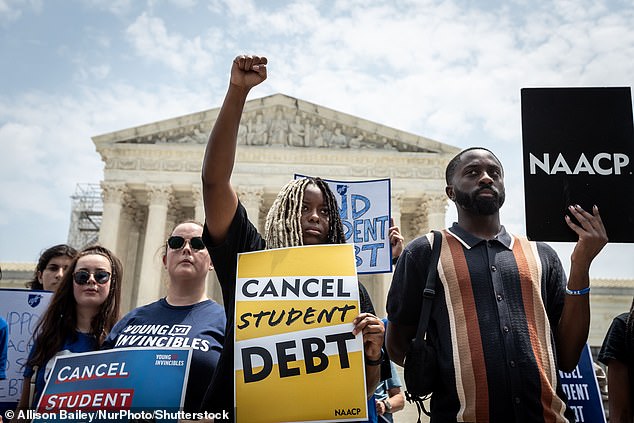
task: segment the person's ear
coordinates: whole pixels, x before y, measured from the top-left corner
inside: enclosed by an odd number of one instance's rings
[[[162,258],[162,261],[165,267],[166,267],[166,254],[164,254]]]
[[[37,271],[37,278],[41,285],[43,283],[42,280],[42,276],[43,272],[41,271]]]
[[[450,200],[455,202],[455,194],[453,188],[453,186],[449,185],[445,187],[445,190],[446,194]]]

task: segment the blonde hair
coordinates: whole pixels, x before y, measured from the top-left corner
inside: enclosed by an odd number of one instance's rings
[[[309,177],[290,181],[279,192],[266,218],[264,237],[268,249],[298,246],[304,245],[301,224],[301,215],[304,193],[307,186],[312,184],[318,187],[321,191],[328,209],[329,227],[327,243],[332,244],[341,244],[345,242],[343,227],[339,214],[339,209],[334,195],[327,184],[322,179]]]

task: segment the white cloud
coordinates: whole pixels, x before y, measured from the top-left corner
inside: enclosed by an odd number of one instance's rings
[[[5,24],[16,21],[21,18],[25,10],[29,11],[30,10],[37,12],[41,11],[42,7],[42,0],[0,0],[0,23]]]
[[[103,46],[104,55],[96,60],[85,51],[67,51],[63,57],[73,57],[75,88],[60,98],[54,86],[49,94],[21,94],[12,99],[0,97],[0,163],[12,172],[0,170],[0,179],[13,182],[0,185],[2,198],[32,191],[34,200],[0,204],[0,224],[12,210],[29,210],[44,219],[48,207],[52,215],[65,215],[74,183],[100,180],[102,167],[89,137],[99,134],[221,105],[231,58],[240,53],[265,54],[269,59],[269,80],[252,91],[251,98],[280,92],[456,146],[484,145],[495,150],[512,173],[521,170],[520,88],[533,86],[634,85],[634,5],[595,0],[531,1],[517,0],[490,7],[483,3],[431,0],[347,0],[333,1],[305,0],[284,2],[171,0],[171,15],[165,12],[165,2],[149,1],[141,4],[127,0],[91,0],[85,3],[118,15],[125,33],[111,32],[92,21],[87,44]],[[507,203],[502,211],[506,226],[517,232],[523,231],[523,190],[521,174],[507,174]],[[22,20],[28,16],[21,2],[0,0],[0,22],[23,10]],[[173,12],[176,6],[186,15],[192,10],[207,19],[181,21]],[[116,43],[123,37],[132,48],[130,52]],[[155,77],[171,81],[168,87],[154,81]],[[115,51],[126,59],[124,63],[109,55]],[[24,147],[6,144],[11,140],[19,140]],[[135,61],[142,66],[130,66],[130,56]],[[147,74],[148,65],[157,70]]]
[[[26,176],[30,179],[37,174],[39,169],[39,175],[46,175],[45,170],[36,167],[37,162],[42,159],[43,153],[40,149],[36,148],[37,144],[37,140],[42,138],[42,128],[37,126],[28,126],[18,123],[8,123],[0,126],[0,139],[2,146],[3,153],[0,160],[2,171],[8,174],[14,174],[25,168],[31,170]]]
[[[109,75],[110,71],[110,66],[107,64],[102,64],[104,65],[93,66],[89,68],[90,73],[97,79],[104,79]]]
[[[8,22],[17,20],[21,15],[21,10],[16,8],[12,1],[8,0],[0,0],[0,19],[4,22]]]
[[[144,11],[128,28],[126,32],[138,55],[151,61],[161,63],[180,74],[203,76],[211,72],[213,61],[213,35],[209,35],[210,39],[199,36],[189,39],[177,34],[169,34],[163,19],[150,16]]]
[[[107,78],[110,74],[111,68],[109,64],[100,64],[102,65],[86,66],[82,66],[78,67],[75,73],[75,77],[79,82],[83,82],[91,80],[103,80]]]
[[[121,16],[126,14],[131,11],[135,3],[138,3],[138,0],[136,2],[132,0],[82,0],[90,6],[98,9],[107,11],[112,14]]]
[[[198,4],[198,0],[168,0],[170,4],[172,4],[176,6],[177,7],[184,9],[190,9],[194,7]]]
[[[180,91],[167,87],[158,92],[141,92],[130,86],[118,85],[110,88],[85,90],[82,97],[58,97],[41,94],[31,94],[15,99],[0,98],[0,121],[6,122],[0,127],[0,144],[3,150],[0,159],[0,211],[0,222],[6,223],[22,213],[31,213],[39,219],[64,216],[69,216],[69,198],[77,182],[97,182],[103,178],[103,165],[90,138],[101,133],[147,123],[153,119],[157,120],[209,107],[199,95]]]

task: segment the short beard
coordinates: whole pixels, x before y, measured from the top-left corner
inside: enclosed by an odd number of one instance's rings
[[[477,190],[470,196],[468,193],[457,190],[454,187],[455,201],[457,205],[466,210],[471,212],[476,215],[488,216],[497,213],[504,203],[505,199],[505,191],[499,192],[492,187],[485,187]],[[479,197],[478,194],[482,189],[490,189],[494,193],[493,197]]]

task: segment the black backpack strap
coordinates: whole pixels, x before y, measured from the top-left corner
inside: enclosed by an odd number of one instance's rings
[[[420,347],[424,342],[432,307],[432,304],[436,294],[435,290],[437,278],[437,269],[440,256],[442,237],[441,232],[433,230],[433,239],[431,257],[429,263],[428,272],[423,293],[423,297],[420,316],[416,336],[413,343],[416,347]],[[415,397],[406,392],[405,394],[408,401],[416,404],[418,413],[418,418],[417,423],[421,423],[421,412],[431,417],[431,412],[425,406],[424,401],[430,398],[431,394],[424,397]]]
[[[442,234],[438,231],[433,230],[433,239],[431,259],[430,259],[427,278],[423,292],[423,298],[420,317],[416,337],[414,342],[417,346],[421,344],[425,338],[433,301],[436,293],[435,289],[437,277],[437,268],[439,260],[442,238]]]

